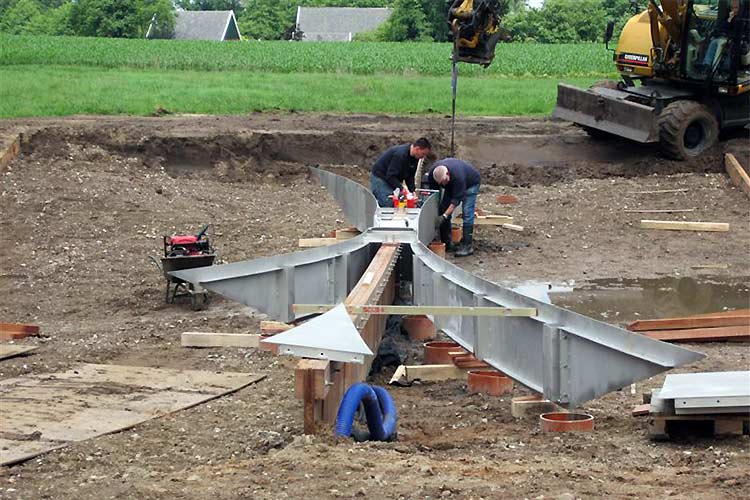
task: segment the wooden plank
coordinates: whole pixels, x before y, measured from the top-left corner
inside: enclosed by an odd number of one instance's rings
[[[339,241],[351,239],[361,234],[359,230],[353,227],[348,228],[340,229],[335,231],[335,239]]]
[[[262,320],[260,324],[260,330],[262,334],[275,334],[283,332],[289,330],[295,326],[283,322],[267,320]]]
[[[729,265],[728,264],[720,263],[716,263],[712,264],[700,264],[691,266],[691,269],[728,269]]]
[[[15,345],[5,344],[0,344],[0,360],[13,357],[30,352],[39,348],[37,346]]]
[[[746,341],[750,340],[750,326],[732,326],[730,327],[706,328],[691,329],[669,330],[644,331],[639,333],[655,339],[673,342],[703,342],[726,341]]]
[[[492,307],[458,306],[406,306],[367,304],[365,305],[346,305],[347,311],[351,314],[392,315],[412,315],[479,316],[502,317],[537,317],[537,310],[533,308],[514,308]],[[337,306],[328,304],[294,304],[292,308],[294,312],[302,314],[322,313],[327,311]]]
[[[184,347],[232,347],[255,348],[259,347],[260,335],[256,334],[230,333],[192,332],[184,332],[181,336],[181,345]]]
[[[730,177],[734,185],[741,189],[750,196],[750,177],[733,154],[729,153],[725,153],[725,169]]]
[[[693,212],[697,209],[693,208],[687,209],[635,209],[623,210],[623,212],[628,213],[676,213]]]
[[[650,404],[642,404],[634,407],[631,412],[632,416],[645,416],[649,415],[650,411]]]
[[[492,225],[501,226],[504,224],[512,224],[514,220],[512,216],[498,215],[488,215],[484,216],[475,216],[474,225]],[[462,213],[454,219],[459,223],[463,223]]]
[[[517,232],[521,232],[525,231],[523,226],[512,224],[506,223],[501,225],[502,228]]]
[[[302,371],[302,382],[304,386],[303,399],[303,430],[304,434],[309,435],[315,434],[316,429],[315,414],[315,394],[314,371],[315,370],[307,369]]]
[[[629,194],[659,194],[676,193],[681,193],[690,191],[688,188],[678,188],[676,189],[653,190],[641,191],[632,192]]]
[[[453,364],[448,365],[427,365],[405,366],[405,379],[409,382],[416,380],[429,381],[439,381],[459,379],[465,379],[469,370],[461,368]]]
[[[724,311],[713,312],[693,315],[689,316],[692,318],[698,318],[720,316],[724,317],[729,316],[739,316],[750,315],[750,308],[747,309],[740,309]]]
[[[691,317],[639,320],[633,322],[627,325],[627,329],[631,331],[675,330],[684,329],[705,328],[750,325],[750,314],[745,315],[708,315],[700,317]]]
[[[41,330],[39,326],[31,324],[13,323],[8,323],[0,322],[0,340],[15,340],[25,338],[31,336],[38,336]]]
[[[81,365],[67,372],[19,377],[0,381],[0,428],[3,432],[0,462],[4,465],[15,463],[70,443],[130,428],[144,421],[190,407],[240,389],[262,379],[262,375],[236,373],[217,374],[213,372],[172,370],[108,365]]]
[[[314,248],[323,246],[327,246],[339,242],[335,237],[333,238],[305,238],[299,239],[298,244],[299,248]]]
[[[686,231],[691,231],[726,232],[730,230],[730,225],[726,223],[700,222],[672,221],[640,220],[640,227],[644,229],[677,230]]]

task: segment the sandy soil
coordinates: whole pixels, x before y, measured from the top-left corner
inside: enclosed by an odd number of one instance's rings
[[[426,134],[442,157],[449,151],[447,118],[257,114],[243,117],[81,118],[0,122],[0,138],[25,132],[24,153],[0,174],[0,227],[5,243],[0,260],[0,319],[41,324],[45,337],[22,342],[41,345],[34,355],[0,361],[0,377],[57,371],[84,362],[268,373],[267,379],[240,392],[119,433],[90,440],[0,471],[0,498],[314,498],[363,497],[402,498],[746,498],[750,491],[749,439],[686,438],[667,443],[650,442],[643,421],[629,416],[640,395],[616,391],[583,407],[598,419],[592,434],[551,436],[540,433],[535,418],[513,420],[508,399],[469,395],[460,381],[390,389],[399,407],[399,442],[357,444],[333,439],[330,432],[314,437],[302,437],[302,408],[293,393],[293,361],[250,349],[183,349],[178,334],[187,330],[256,332],[262,315],[216,296],[207,310],[195,312],[186,304],[164,304],[164,278],[146,259],[161,252],[161,235],[194,230],[206,222],[223,261],[230,262],[295,250],[298,237],[317,237],[333,228],[349,226],[326,192],[306,178],[305,165],[317,164],[365,182],[370,163],[385,146]],[[458,155],[475,163],[484,174],[479,206],[490,213],[510,213],[526,229],[522,234],[492,227],[478,228],[476,254],[458,264],[492,281],[557,280],[586,281],[678,277],[731,281],[742,295],[749,285],[750,203],[722,172],[722,153],[730,148],[748,165],[746,137],[727,140],[696,162],[663,161],[655,150],[617,140],[597,144],[571,125],[541,119],[471,119],[458,121]],[[747,369],[750,351],[742,344],[693,345],[708,358],[681,371]],[[639,230],[638,221],[645,218],[729,222],[729,233],[693,233]],[[647,215],[624,210],[665,208],[696,209],[688,213]],[[663,375],[638,384],[638,392],[661,386]],[[496,194],[517,195],[517,205],[498,205]],[[679,188],[687,191],[658,195],[637,192]],[[412,348],[406,361],[418,364],[419,347]],[[696,269],[704,264],[727,264],[726,269]],[[372,380],[383,384],[387,369]],[[633,318],[623,313],[617,324]]]

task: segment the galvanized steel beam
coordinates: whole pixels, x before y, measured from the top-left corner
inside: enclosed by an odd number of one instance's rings
[[[311,168],[312,175],[324,185],[341,205],[348,219],[363,233],[355,238],[326,247],[286,255],[205,268],[174,272],[175,276],[259,309],[277,319],[288,321],[294,318],[293,304],[342,302],[367,267],[376,243],[397,242],[409,244],[412,254],[413,294],[415,306],[533,308],[537,310],[537,317],[434,316],[436,326],[478,358],[549,399],[563,405],[574,406],[671,368],[702,359],[702,354],[646,337],[528,297],[473,275],[434,254],[425,246],[435,238],[434,220],[437,214],[437,196],[429,197],[418,214],[406,214],[403,227],[393,223],[392,211],[379,209],[370,191],[355,182],[331,173]]]

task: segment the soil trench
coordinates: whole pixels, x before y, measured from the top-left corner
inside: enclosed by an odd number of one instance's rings
[[[643,420],[629,416],[641,392],[662,386],[663,375],[638,383],[636,395],[627,388],[586,403],[581,410],[597,418],[594,433],[553,436],[541,433],[536,418],[513,419],[508,397],[469,395],[463,381],[389,388],[399,409],[399,440],[391,443],[356,443],[333,439],[331,431],[314,437],[302,437],[302,403],[294,398],[294,361],[254,349],[186,349],[179,346],[182,331],[257,332],[262,314],[214,295],[207,310],[192,311],[188,303],[164,304],[165,277],[146,258],[162,253],[162,235],[197,232],[205,222],[223,263],[297,251],[297,240],[350,226],[326,191],[308,178],[307,165],[318,165],[367,184],[371,163],[387,146],[427,136],[438,157],[449,156],[449,117],[261,114],[240,117],[173,116],[158,118],[94,117],[0,121],[0,137],[24,134],[23,152],[0,173],[0,231],[6,236],[0,264],[0,319],[41,325],[43,336],[18,342],[42,346],[34,354],[0,361],[0,378],[65,370],[81,362],[268,373],[267,379],[231,395],[121,432],[69,446],[0,472],[0,498],[348,498],[352,496],[394,498],[594,498],[605,497],[746,498],[750,491],[748,438],[684,437],[669,443],[649,442]],[[456,155],[475,164],[483,174],[478,206],[487,213],[512,215],[523,233],[493,226],[478,226],[474,256],[454,262],[479,276],[511,287],[529,283],[562,283],[579,291],[563,304],[617,325],[651,316],[750,305],[750,202],[723,172],[723,153],[730,150],[748,167],[748,137],[727,139],[698,160],[678,163],[661,158],[655,149],[620,140],[595,142],[570,124],[544,119],[458,119]],[[675,371],[744,370],[749,366],[747,345],[713,343],[686,346],[708,354],[705,361]],[[727,233],[642,230],[641,218],[730,223]],[[410,344],[396,326],[393,343],[405,364],[421,364],[421,346]],[[394,367],[382,367],[372,380],[384,385]],[[499,194],[514,195],[518,203],[500,204]],[[688,212],[638,213],[633,210],[689,210]],[[513,396],[529,394],[517,384]]]

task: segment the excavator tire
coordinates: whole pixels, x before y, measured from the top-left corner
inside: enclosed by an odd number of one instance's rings
[[[658,123],[661,149],[666,156],[673,159],[683,160],[697,156],[717,142],[719,133],[719,126],[715,117],[708,108],[699,102],[687,100],[681,100],[669,104],[658,117]]]
[[[595,128],[581,125],[583,129],[593,140],[606,140],[615,137],[614,135],[608,132]],[[596,82],[589,87],[590,89],[597,88],[618,89],[618,82],[614,80],[606,80],[601,80]]]

